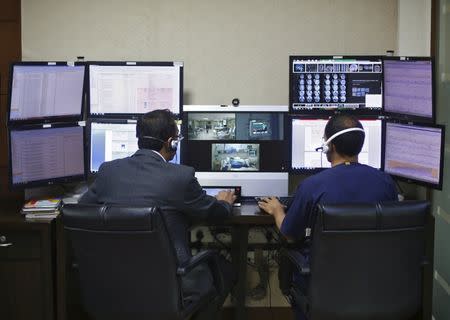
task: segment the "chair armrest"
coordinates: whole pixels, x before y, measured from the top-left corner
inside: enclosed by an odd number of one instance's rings
[[[188,273],[194,268],[200,264],[203,263],[212,264],[210,263],[215,263],[216,255],[216,253],[210,250],[205,250],[207,251],[203,251],[192,257],[187,261],[179,266],[177,269],[177,275],[182,275],[182,276]]]
[[[299,251],[295,250],[283,250],[284,252],[282,253],[291,263],[297,270],[300,274],[305,275],[309,275],[310,273],[310,267],[309,263],[304,255],[302,255]]]

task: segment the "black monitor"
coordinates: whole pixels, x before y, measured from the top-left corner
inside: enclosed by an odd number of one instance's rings
[[[183,64],[175,62],[89,62],[88,69],[89,79],[88,102],[90,116],[102,118],[106,117],[127,118],[135,118],[139,115],[158,109],[168,109],[175,114],[180,114],[182,110],[183,84]]]
[[[323,139],[325,127],[329,118],[323,118],[303,116],[294,116],[290,122],[290,141],[291,139],[290,157],[291,163],[290,167],[292,172],[309,174],[320,171],[331,166],[327,159],[326,155],[317,149],[321,147]],[[359,155],[358,160],[360,163],[369,165],[375,168],[381,168],[382,136],[382,121],[377,118],[361,117],[359,119],[365,131],[365,138],[363,147]]]
[[[442,189],[444,147],[445,127],[438,125],[413,124],[386,122],[384,131],[385,136],[384,159],[383,167],[385,172],[400,178],[429,186],[438,189]]]
[[[228,107],[228,111],[220,112],[213,111],[205,112],[184,112],[183,119],[182,133],[186,137],[184,141],[185,147],[182,155],[183,163],[194,167],[197,171],[206,172],[282,172],[287,170],[285,160],[287,152],[286,143],[284,139],[284,114],[280,112],[258,112],[256,107],[238,112]]]
[[[83,90],[85,75],[85,66],[73,63],[63,62],[20,62],[12,64],[11,69],[11,76],[9,100],[9,115],[8,119],[10,123],[29,123],[34,122],[38,123],[47,122],[66,121],[81,120],[83,112],[82,108],[83,102]]]
[[[102,119],[91,120],[89,124],[90,140],[89,146],[90,154],[89,168],[91,173],[96,173],[103,162],[127,157],[133,155],[138,149],[138,140],[136,137],[136,120]],[[171,163],[180,164],[180,154],[183,142],[183,140],[179,145],[175,156]]]
[[[290,56],[289,63],[289,109],[291,113],[328,113],[337,109],[351,110],[355,112],[377,114],[382,110],[382,61],[380,56]]]
[[[77,124],[56,124],[32,125],[10,128],[9,131],[9,149],[10,153],[9,170],[9,180],[11,188],[30,187],[48,185],[52,184],[83,180],[85,176],[84,137],[84,127]]]
[[[383,62],[384,78],[383,83],[384,97],[383,108],[385,113],[392,117],[412,121],[434,122],[435,117],[433,75],[434,66],[433,59],[429,57],[387,57]]]

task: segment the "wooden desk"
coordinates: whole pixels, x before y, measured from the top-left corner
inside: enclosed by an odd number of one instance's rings
[[[249,229],[253,226],[264,225],[274,225],[274,219],[270,215],[262,214],[256,204],[244,204],[240,207],[235,207],[232,216],[220,225],[232,226],[232,256],[233,262],[238,273],[238,278],[235,294],[236,301],[235,306],[235,319],[247,319],[245,306],[247,271],[247,257]],[[56,238],[57,246],[56,250],[57,270],[57,285],[56,289],[58,298],[57,311],[57,320],[67,320],[67,306],[66,302],[68,277],[67,272],[68,262],[66,256],[68,251],[66,239],[61,219],[58,216],[56,223]]]
[[[52,236],[54,224],[52,219],[38,220],[26,220],[16,210],[12,212],[0,211],[0,319],[12,319],[17,320],[34,319],[41,320],[55,319],[54,298],[54,281],[53,252],[54,244]]]

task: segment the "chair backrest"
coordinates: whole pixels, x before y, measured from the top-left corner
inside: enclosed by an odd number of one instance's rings
[[[379,204],[319,205],[312,238],[311,275],[309,286],[310,310],[311,319],[348,319],[407,319],[420,311],[422,298],[422,267],[425,255],[424,234],[424,227],[429,207],[428,202],[416,201],[407,201]]]
[[[77,205],[64,205],[62,212],[64,227],[68,233],[79,268],[81,292],[84,306],[87,312],[95,319],[176,319],[180,318],[181,300],[180,282],[176,275],[177,261],[160,212],[159,208],[94,205]]]

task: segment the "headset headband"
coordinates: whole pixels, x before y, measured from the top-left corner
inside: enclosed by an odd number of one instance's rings
[[[365,131],[361,128],[355,127],[351,128],[348,128],[340,131],[332,135],[325,143],[325,145],[328,145],[332,140],[340,135],[341,135],[348,132],[355,131],[359,131],[363,132]]]

